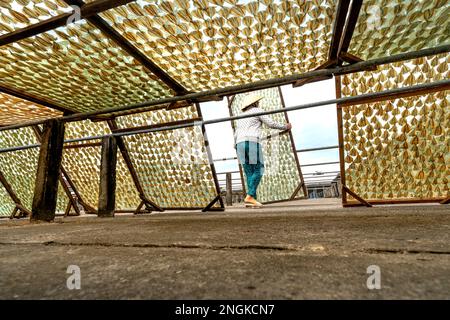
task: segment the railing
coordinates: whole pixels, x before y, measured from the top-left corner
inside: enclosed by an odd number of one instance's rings
[[[217,172],[217,176],[224,175],[226,176],[223,178],[219,178],[218,180],[221,191],[225,194],[225,201],[228,206],[232,205],[233,199],[233,193],[243,192],[243,183],[240,175],[240,171],[227,171],[225,172]],[[309,190],[323,190],[325,185],[331,185],[338,176],[339,172],[338,170],[334,171],[330,171],[313,173],[307,173],[303,174],[303,178],[308,189]],[[332,149],[338,149],[339,146],[334,145],[332,146],[328,146],[295,150],[299,153],[304,152],[311,152]],[[301,167],[308,167],[329,165],[341,163],[338,161],[333,161],[331,162],[308,163],[299,166]],[[236,161],[238,157],[229,157],[227,158],[222,158],[214,159],[213,162],[226,161]],[[239,174],[239,177],[233,178],[232,174]]]

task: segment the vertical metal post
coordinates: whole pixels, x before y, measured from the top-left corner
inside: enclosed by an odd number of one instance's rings
[[[342,200],[342,204],[347,204],[347,195],[345,189],[346,185],[345,176],[345,168],[344,145],[343,122],[342,114],[342,110],[341,106],[337,103],[337,118],[338,138],[339,150],[340,168],[341,190]],[[335,84],[336,98],[341,98],[341,76],[335,76]]]
[[[134,166],[129,153],[124,137],[118,136],[116,140],[117,145],[121,152],[123,158],[132,178],[134,184],[138,192],[141,199],[145,204],[149,204],[158,211],[163,212],[164,210],[159,206],[155,203],[147,198],[143,187],[139,179],[139,177]],[[114,119],[106,121],[112,133],[118,129],[117,123],[115,119]],[[139,207],[135,212],[139,212],[142,207],[140,204]]]
[[[60,168],[62,159],[64,136],[64,122],[54,119],[45,122],[41,139],[42,139],[40,150],[32,208],[31,221],[50,221],[54,220],[57,201],[57,192],[60,173]]]
[[[293,135],[291,130],[288,131],[288,132],[291,143],[292,150],[294,154],[294,156],[297,166],[300,178],[300,182],[302,190],[303,190],[304,196],[306,198],[308,197],[308,193],[301,169],[301,168],[294,140]],[[283,109],[284,108],[286,108],[283,96],[281,89],[281,87],[278,87],[280,97]],[[285,118],[288,123],[290,121],[289,120],[287,112],[284,112]],[[294,193],[291,200],[295,199],[295,195]]]
[[[233,193],[232,186],[232,173],[228,173],[230,172],[226,173],[226,205],[228,206],[232,206],[232,196],[233,198],[232,191]]]
[[[221,192],[216,172],[215,167],[211,153],[207,136],[206,129],[205,125],[202,124],[201,128],[204,139],[205,146],[207,153],[208,159],[212,173],[218,197],[218,199],[221,208],[224,208],[224,205],[223,200],[221,196]],[[199,103],[195,103],[196,109],[199,117],[203,120],[202,112],[201,111],[200,105]]]
[[[69,178],[65,172],[62,164],[61,163],[60,175],[59,179],[62,186],[69,200],[77,215],[81,214],[76,200],[73,196],[69,188],[68,184],[70,179]],[[32,128],[37,139],[40,144],[41,140],[42,132],[39,126],[36,125],[32,127]],[[73,191],[77,194],[77,192],[74,185],[70,185]],[[67,215],[65,214],[66,217],[69,212],[68,211]],[[79,199],[81,199],[80,196]]]
[[[105,137],[102,141],[100,176],[99,201],[98,202],[98,217],[113,217],[115,213],[115,202],[116,180],[117,147],[116,139],[113,137]]]

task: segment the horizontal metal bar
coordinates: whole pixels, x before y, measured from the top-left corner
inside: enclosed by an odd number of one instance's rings
[[[356,96],[328,100],[311,103],[295,106],[266,111],[250,114],[243,114],[236,116],[215,119],[182,124],[170,126],[137,130],[132,130],[125,132],[120,132],[103,135],[86,137],[74,139],[65,140],[64,143],[80,142],[101,139],[112,136],[125,136],[170,130],[180,129],[195,126],[201,126],[211,124],[259,116],[291,111],[306,109],[326,105],[333,105],[351,101],[355,101],[369,97],[383,96],[387,93],[394,93],[409,92],[426,88],[439,87],[445,85],[450,85],[450,80],[447,79],[434,82],[388,90],[380,92],[372,93]],[[38,147],[40,145],[30,145],[21,147],[25,149]],[[0,127],[0,131],[7,130],[12,126]],[[9,149],[0,149],[0,153],[13,151]],[[73,116],[68,116],[59,119],[68,118]],[[311,165],[302,165],[306,167]],[[14,150],[21,150],[18,148]]]
[[[299,149],[295,151],[299,153],[303,152],[307,152],[323,150],[332,149],[336,149],[340,147],[337,145],[335,146],[330,146],[313,148],[305,149]],[[230,157],[226,158],[221,158],[215,159],[212,161],[216,162],[225,161],[237,160],[237,157]]]
[[[215,162],[226,161],[238,160],[237,159],[237,157],[230,157],[226,158],[220,158],[212,160]]]
[[[295,151],[299,153],[301,152],[305,152],[318,151],[322,150],[335,149],[339,148],[339,146],[338,145],[334,145],[332,146],[320,147],[305,149],[299,149]]]
[[[304,177],[304,179],[310,179],[308,180],[315,179],[328,178],[332,177],[334,178],[338,175],[336,174],[332,174],[330,175],[326,175],[310,176]]]
[[[224,172],[219,172],[215,174],[220,174],[235,173],[240,173],[240,171],[228,171]]]
[[[328,162],[320,163],[316,163],[301,165],[301,167],[315,166],[324,165],[334,164],[338,164],[341,162],[337,161],[335,162]]]
[[[448,52],[450,51],[450,44],[431,48],[374,59],[358,62],[351,65],[327,69],[315,70],[300,74],[296,74],[279,78],[257,81],[251,83],[210,90],[171,97],[111,108],[65,116],[59,119],[68,122],[85,120],[92,116],[123,111],[145,107],[166,104],[186,100],[194,100],[203,98],[209,96],[225,96],[250,91],[264,89],[287,84],[293,83],[298,80],[327,75],[336,75],[360,71],[369,67],[395,62]],[[32,121],[18,125],[7,126],[0,128],[0,131],[13,129],[45,123],[41,119],[39,121]],[[343,98],[349,100],[340,100],[338,103],[357,101],[358,97],[353,97]],[[320,105],[323,105],[336,103],[334,99]],[[278,112],[292,111],[296,109],[286,108]],[[364,97],[376,97],[377,93],[373,95]],[[215,122],[208,122],[207,124],[217,123]]]
[[[315,175],[320,176],[322,174],[338,173],[341,171],[330,171],[328,172],[321,172],[321,174],[313,173],[304,173],[303,176],[308,175]]]

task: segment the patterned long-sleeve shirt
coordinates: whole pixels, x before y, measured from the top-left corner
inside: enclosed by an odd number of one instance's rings
[[[286,124],[280,124],[274,121],[267,115],[261,115],[263,116],[258,116],[241,119],[236,121],[235,135],[235,144],[245,141],[260,142],[261,138],[261,128],[263,123],[269,127],[275,129],[284,130],[288,129]],[[248,109],[241,114],[252,114],[265,111],[258,107]]]

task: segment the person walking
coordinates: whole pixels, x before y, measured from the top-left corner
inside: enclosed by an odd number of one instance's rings
[[[247,194],[244,200],[245,207],[257,208],[262,207],[261,203],[257,201],[257,189],[262,177],[264,173],[264,159],[261,144],[261,128],[264,123],[270,128],[281,130],[290,130],[293,126],[289,123],[285,124],[281,124],[274,121],[266,115],[241,119],[237,120],[235,131],[235,145],[239,161],[243,168],[246,176]],[[250,94],[244,97],[241,108],[243,114],[253,114],[265,111],[259,107],[259,102],[264,98],[256,94]]]

